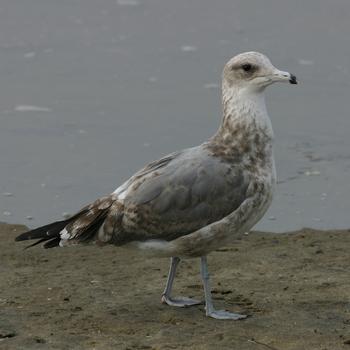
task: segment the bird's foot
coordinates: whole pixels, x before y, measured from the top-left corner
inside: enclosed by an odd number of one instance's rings
[[[203,303],[201,301],[185,297],[177,298],[172,298],[165,295],[162,295],[161,302],[168,305],[178,307],[188,307],[201,304]]]
[[[224,310],[213,310],[211,311],[206,313],[207,316],[217,319],[225,319],[238,320],[247,318],[247,315],[240,314],[234,313],[229,312]]]

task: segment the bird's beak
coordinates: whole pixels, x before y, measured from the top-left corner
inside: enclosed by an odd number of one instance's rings
[[[277,68],[273,73],[271,77],[272,81],[275,82],[279,82],[277,81],[284,82],[288,82],[291,84],[297,84],[297,81],[296,76],[288,72],[278,70]]]

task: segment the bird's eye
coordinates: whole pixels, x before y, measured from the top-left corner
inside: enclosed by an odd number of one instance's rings
[[[250,64],[244,64],[243,63],[242,68],[245,72],[248,72],[252,70],[252,65]]]

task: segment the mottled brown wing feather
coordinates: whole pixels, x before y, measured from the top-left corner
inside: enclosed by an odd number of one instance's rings
[[[120,243],[136,239],[143,240],[156,238],[170,240],[192,232],[213,222],[220,220],[239,207],[244,200],[248,183],[238,165],[230,164],[208,153],[203,146],[199,146],[171,155],[151,164],[133,177],[129,182],[127,188],[127,194],[124,201],[123,217],[121,221],[121,225],[114,234],[115,241]]]

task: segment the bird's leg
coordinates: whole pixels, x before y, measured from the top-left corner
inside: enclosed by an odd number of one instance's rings
[[[209,281],[209,276],[207,264],[207,260],[206,256],[202,256],[201,259],[201,274],[204,288],[205,298],[205,303],[206,315],[217,319],[228,319],[237,320],[242,319],[247,317],[248,316],[244,315],[233,313],[223,310],[215,310],[212,302],[211,291]]]
[[[182,307],[186,307],[201,304],[201,301],[196,300],[184,297],[180,298],[173,298],[171,297],[171,293],[173,282],[175,277],[176,271],[177,266],[180,261],[180,258],[176,257],[172,257],[168,276],[166,286],[162,295],[161,302],[173,306]]]

